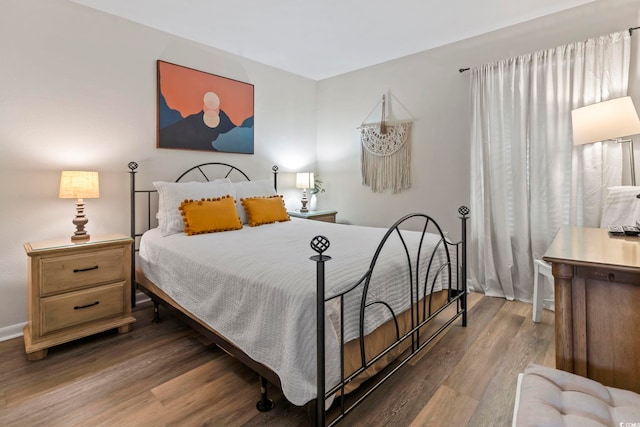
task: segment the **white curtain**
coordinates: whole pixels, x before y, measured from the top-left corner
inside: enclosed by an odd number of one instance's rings
[[[476,67],[471,70],[472,128],[471,143],[471,221],[469,262],[471,287],[488,295],[531,302],[533,291],[533,260],[541,258],[562,225],[591,226],[598,228],[606,187],[621,184],[622,157],[620,143],[606,142],[573,147],[570,110],[589,104],[627,95],[630,58],[630,34],[625,31]]]

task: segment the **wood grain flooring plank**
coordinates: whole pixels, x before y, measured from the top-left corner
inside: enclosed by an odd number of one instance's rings
[[[87,375],[94,375],[110,368],[129,361],[136,356],[144,355],[146,360],[153,349],[167,346],[194,334],[189,328],[175,322],[168,329],[163,327],[164,334],[159,334],[156,330],[145,331],[144,327],[135,334],[119,334],[115,331],[110,331],[51,348],[48,356],[44,360],[33,362],[22,357],[14,358],[9,362],[0,364],[0,389],[6,393],[7,406],[18,404],[26,396],[31,396],[75,382]],[[13,381],[20,381],[20,387],[13,387]],[[11,389],[11,393],[4,390]]]
[[[196,368],[157,387],[153,388],[152,392],[175,421],[187,425],[196,425],[205,422],[211,422],[217,425],[227,425],[232,422],[244,423],[249,421],[253,416],[253,412],[243,410],[255,405],[258,388],[258,376],[232,358],[227,357],[225,361],[212,361]]]
[[[48,357],[38,362],[27,361],[22,338],[0,342],[0,425],[4,427],[59,426],[263,426],[294,427],[308,424],[306,409],[290,404],[276,387],[269,386],[270,397],[276,402],[271,412],[261,413],[254,408],[259,396],[259,382],[255,374],[163,310],[164,320],[158,324],[151,324],[152,311],[151,304],[142,304],[133,311],[138,320],[129,334],[108,332],[52,348]],[[554,320],[552,311],[544,310],[541,324],[531,323],[531,305],[471,294],[469,300],[469,326],[465,328],[455,324],[420,358],[405,366],[347,418],[342,425],[391,426],[427,425],[453,425],[452,420],[471,426],[497,425],[490,422],[508,420],[511,414],[516,371],[531,360],[555,361],[553,339]],[[501,359],[499,368],[487,365],[498,360],[496,346],[509,355]],[[482,367],[495,370],[491,375],[477,372]],[[461,402],[465,402],[464,409],[452,410]],[[431,410],[437,407],[445,408],[440,411]]]
[[[505,310],[500,310],[487,324],[478,338],[467,350],[457,367],[451,373],[444,384],[460,393],[477,400],[481,398],[484,391],[500,366],[505,356],[505,347],[516,335],[524,320],[522,316],[514,315]]]
[[[503,348],[504,355],[500,361],[492,379],[483,392],[476,410],[473,415],[474,422],[480,425],[507,425],[511,423],[516,391],[517,377],[530,363],[542,364],[548,348],[553,346],[554,335],[552,329],[532,322],[530,315],[530,305],[520,302],[516,302],[504,306],[504,311],[517,316],[523,320],[517,334],[512,338],[496,344]],[[496,410],[497,405],[502,405],[500,409]]]
[[[444,385],[439,387],[434,395],[423,408],[411,423],[409,427],[439,427],[443,426],[443,420],[447,420],[447,425],[454,426],[462,426],[467,425],[472,415],[478,404],[478,401],[462,394]],[[455,401],[455,405],[450,403]]]
[[[436,337],[430,344],[425,347],[421,353],[414,357],[407,365],[415,366],[428,352],[432,348],[437,345],[437,344],[448,331],[443,331],[443,333]],[[468,296],[467,301],[467,305],[468,309],[467,313],[469,313],[478,301],[479,302],[483,297],[483,295],[475,292],[471,292]],[[444,311],[445,317],[453,315],[456,312],[452,306]],[[449,329],[455,326],[461,325],[461,318],[449,326]],[[427,328],[427,333],[432,334],[437,328]],[[442,323],[443,322],[438,322],[438,328]]]
[[[146,427],[155,426],[165,426],[172,421],[171,415],[166,413],[162,405],[149,390],[148,392],[132,396],[132,400],[113,405],[99,413],[88,414],[82,424],[93,427],[136,426],[142,426]]]
[[[356,419],[358,425],[393,425],[404,426],[410,424],[448,376],[455,371],[458,364],[463,358],[468,349],[478,338],[485,328],[484,324],[491,321],[499,312],[506,300],[489,298],[483,298],[469,312],[476,322],[470,322],[466,328],[459,326],[452,327],[440,341],[438,345],[434,347],[414,366],[406,365],[374,393],[375,397],[366,401],[355,409],[350,419]]]
[[[115,364],[92,374],[78,377],[76,381],[63,383],[56,387],[47,386],[47,390],[42,393],[34,393],[34,397],[11,406],[13,417],[7,419],[8,423],[22,419],[30,423],[41,418],[51,417],[66,425],[75,425],[87,417],[87,414],[96,414],[125,402],[131,402],[141,393],[146,392],[150,385],[154,385],[174,376],[190,366],[197,366],[206,360],[183,353],[167,352],[156,352],[151,355],[134,358],[125,364]],[[145,368],[154,364],[152,376]],[[181,346],[175,347],[177,342],[173,342],[174,348],[185,349]]]

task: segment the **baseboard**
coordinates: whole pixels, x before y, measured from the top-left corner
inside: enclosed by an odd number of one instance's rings
[[[23,336],[23,329],[26,324],[26,322],[18,324],[0,328],[0,342],[19,337]],[[136,305],[150,301],[150,298],[145,294],[141,292],[136,292]]]
[[[151,301],[150,297],[142,292],[138,291],[136,293],[136,305],[150,301]]]
[[[0,328],[0,342],[19,337],[23,336],[23,329],[27,322]]]

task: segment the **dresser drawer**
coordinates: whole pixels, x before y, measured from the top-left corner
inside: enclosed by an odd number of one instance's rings
[[[42,258],[40,271],[41,277],[41,288],[40,295],[44,296],[99,284],[125,280],[125,272],[123,266],[124,250],[120,247],[71,255],[46,258]]]
[[[49,297],[41,298],[42,314],[41,333],[45,334],[65,328],[105,318],[119,316],[125,312],[125,288],[126,282],[122,282]]]

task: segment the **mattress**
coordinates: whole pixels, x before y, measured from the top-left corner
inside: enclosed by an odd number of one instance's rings
[[[295,405],[302,405],[316,398],[316,264],[308,258],[315,254],[309,244],[315,235],[324,235],[332,243],[326,254],[333,258],[326,263],[326,296],[337,295],[354,285],[366,272],[386,229],[336,224],[293,218],[292,221],[245,228],[233,231],[192,236],[177,234],[163,237],[158,229],[149,230],[143,236],[140,243],[139,264],[144,275],[183,307],[198,317],[257,362],[264,364],[279,376],[284,396]],[[373,272],[367,301],[383,300],[398,314],[408,309],[411,301],[406,254],[401,249],[401,240],[393,237],[382,251]],[[345,318],[340,320],[338,301],[327,303],[325,348],[326,352],[326,379],[328,388],[339,381],[339,326],[344,322],[345,342],[359,337],[359,312],[361,293],[360,289],[345,298]],[[390,319],[391,315],[381,303],[367,309],[365,320],[365,335]],[[407,232],[402,234],[410,250],[419,244],[420,233]],[[442,273],[433,283],[433,272],[427,281],[437,291],[442,289],[448,275]],[[438,235],[427,235],[422,247],[434,248],[440,239]],[[421,274],[426,274],[430,250],[422,249]],[[440,245],[433,262],[437,267],[447,260]]]

